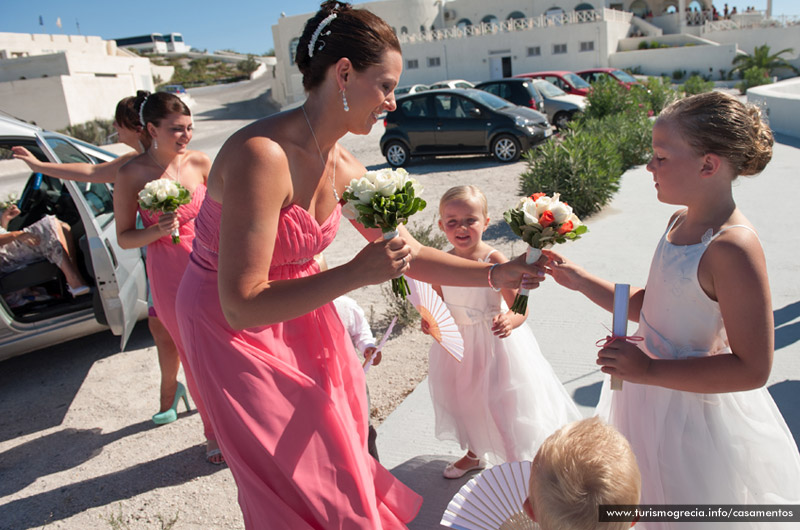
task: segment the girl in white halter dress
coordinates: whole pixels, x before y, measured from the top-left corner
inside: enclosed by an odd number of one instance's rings
[[[457,478],[470,470],[508,461],[532,460],[542,442],[559,427],[582,417],[574,403],[540,351],[533,333],[525,323],[525,316],[509,313],[503,294],[513,299],[515,292],[504,293],[490,288],[441,286],[439,290],[464,340],[464,359],[459,362],[434,341],[429,353],[429,384],[435,412],[437,438],[456,441],[469,452],[463,459],[448,466],[444,473],[447,478]],[[454,248],[451,253],[485,262],[505,261],[501,254],[481,241],[481,236],[488,222],[483,194],[474,186],[459,186],[448,191],[440,200],[441,226]]]
[[[653,174],[660,202],[689,206],[674,215],[657,247],[645,289],[631,288],[629,318],[639,323],[640,342],[612,341],[600,350],[598,361],[604,373],[624,379],[622,391],[612,391],[606,380],[596,412],[629,439],[642,474],[642,504],[734,505],[800,503],[800,457],[794,438],[765,386],[771,368],[774,345],[774,324],[764,255],[756,232],[734,203],[731,184],[737,176],[760,173],[771,158],[773,139],[758,110],[722,93],[713,92],[679,100],[663,111],[653,127],[653,158],[646,168]],[[551,274],[558,283],[577,290],[608,310],[613,306],[613,284],[593,276],[556,253],[548,252]],[[686,522],[655,522],[642,519],[635,527],[647,530],[679,530],[687,528],[752,530],[787,526],[766,521]]]

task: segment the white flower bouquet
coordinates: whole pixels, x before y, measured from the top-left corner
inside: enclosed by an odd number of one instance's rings
[[[349,219],[355,220],[367,228],[380,228],[386,240],[397,236],[397,226],[407,222],[410,216],[426,207],[426,202],[418,196],[423,192],[422,186],[403,169],[385,169],[377,171],[368,171],[361,179],[353,179],[347,187],[342,197],[344,202],[343,215]],[[392,279],[392,290],[396,296],[403,298],[410,292],[404,276]]]
[[[0,210],[4,210],[11,206],[15,204],[19,201],[19,195],[15,192],[9,192],[5,200],[0,200]]]
[[[188,204],[191,200],[191,193],[182,185],[176,181],[166,178],[162,178],[148,182],[145,186],[138,194],[138,203],[142,208],[151,212],[166,213],[170,213],[176,211],[182,204]],[[175,245],[180,242],[179,232],[176,228],[172,233],[172,241]]]
[[[541,249],[571,240],[579,239],[588,229],[573,212],[572,208],[565,202],[560,201],[560,193],[555,193],[551,198],[544,193],[536,193],[528,197],[522,198],[516,208],[504,212],[504,218],[515,234],[521,237],[529,246],[526,256],[526,262],[530,264],[536,262],[541,255]],[[527,308],[528,290],[522,289],[516,297],[511,310],[519,314],[524,314]]]

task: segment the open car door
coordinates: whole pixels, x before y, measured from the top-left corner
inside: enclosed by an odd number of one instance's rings
[[[121,346],[123,350],[138,319],[147,310],[147,284],[145,268],[140,249],[122,249],[117,242],[113,206],[113,198],[110,185],[102,183],[86,183],[63,180],[64,184],[69,192],[78,211],[85,229],[86,247],[81,249],[90,256],[92,272],[106,323],[114,334],[121,336]],[[54,161],[63,163],[82,162],[91,163],[90,159],[68,140],[63,137],[41,133],[36,135],[41,147]]]

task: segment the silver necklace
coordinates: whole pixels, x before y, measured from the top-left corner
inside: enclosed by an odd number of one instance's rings
[[[175,181],[180,183],[181,159],[179,154],[178,159],[177,178],[171,174],[167,168],[160,164],[152,154],[150,150],[151,149],[145,150],[155,164],[164,171],[167,176],[171,177]]]
[[[305,110],[304,105],[301,106],[302,111],[315,143],[324,171],[326,166],[327,165],[316,137],[315,133]],[[333,193],[337,203],[341,200],[335,186],[335,175],[337,158],[334,153],[333,171],[332,175],[327,175],[332,187]]]

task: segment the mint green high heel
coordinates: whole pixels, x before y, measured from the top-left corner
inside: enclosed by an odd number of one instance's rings
[[[190,409],[186,389],[182,383],[178,382],[178,385],[172,405],[168,410],[152,415],[152,421],[157,425],[167,424],[177,420],[177,409],[180,399],[182,398],[187,411],[191,410]]]

